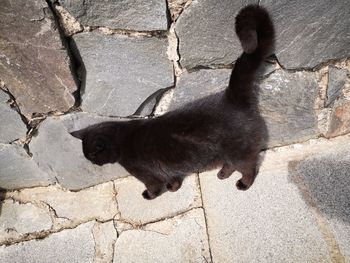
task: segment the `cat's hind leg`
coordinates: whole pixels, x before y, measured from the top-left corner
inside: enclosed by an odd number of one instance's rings
[[[226,163],[225,163],[220,171],[218,172],[217,177],[222,180],[223,179],[225,179],[231,176],[231,175],[235,170],[234,166],[232,164]]]
[[[254,160],[250,160],[245,163],[240,171],[242,174],[242,178],[237,181],[236,185],[237,189],[242,190],[247,190],[253,183],[256,177],[257,173],[257,158],[254,158]]]
[[[172,178],[167,182],[166,187],[170,192],[174,192],[178,190],[178,189],[182,187],[181,186],[183,181],[183,177],[181,176],[176,176]]]

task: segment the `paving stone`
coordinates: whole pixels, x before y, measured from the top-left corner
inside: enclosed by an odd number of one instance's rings
[[[120,180],[115,181],[115,183],[117,194],[118,206],[120,213],[120,218],[132,222],[141,223],[145,223],[157,220],[174,215],[194,207],[199,207],[201,204],[200,195],[196,178],[194,175],[186,178],[181,188],[177,192],[173,193],[168,192],[151,201],[143,199],[141,194],[145,190],[145,186],[135,178],[131,176]]]
[[[299,162],[296,166],[297,175],[302,181],[312,199],[327,219],[343,254],[350,261],[350,202],[350,178],[349,174],[350,168],[350,142],[337,147],[329,148],[328,151],[316,154]]]
[[[122,177],[128,175],[123,167],[118,164],[107,164],[103,166],[98,166],[93,164],[84,157],[82,150],[82,144],[80,140],[75,138],[68,133],[68,128],[77,127],[84,123],[89,123],[86,119],[76,125],[71,123],[75,121],[78,115],[69,115],[62,117],[48,117],[40,126],[37,136],[33,137],[31,142],[30,147],[34,160],[41,169],[51,176],[57,179],[60,185],[71,190],[77,190]],[[98,118],[91,116],[91,123],[107,120],[104,118]]]
[[[117,213],[117,206],[116,202],[113,182],[109,182],[79,191],[73,192],[54,186],[35,188],[31,188],[13,192],[8,192],[7,196],[23,202],[33,202],[40,203],[44,202],[52,207],[59,218],[69,219],[71,224],[76,224],[82,222],[86,222],[93,219],[96,219],[100,221],[104,221],[112,219]]]
[[[253,186],[248,191],[240,191],[236,189],[235,184],[240,177],[237,173],[225,180],[219,180],[216,176],[217,171],[200,174],[200,178],[204,208],[206,213],[210,245],[214,262],[331,262],[327,245],[317,225],[315,218],[301,197],[296,186],[289,181],[288,171],[284,170],[270,170],[259,174]]]
[[[241,8],[250,3],[257,3],[258,1],[249,0],[245,1],[238,1],[224,0],[220,1],[212,0],[194,0],[189,7],[185,9],[177,21],[175,30],[179,38],[179,51],[181,58],[180,63],[186,68],[192,68],[199,65],[229,64],[238,58],[242,51],[240,44],[235,32],[235,17]]]
[[[327,96],[326,103],[326,107],[328,107],[337,99],[342,96],[342,90],[346,82],[347,75],[347,71],[346,69],[342,69],[336,68],[332,66],[329,66],[328,76],[329,80],[328,83]]]
[[[317,136],[317,119],[314,107],[317,96],[317,83],[314,73],[306,72],[301,72],[289,73],[282,70],[278,70],[273,73],[270,67],[266,72],[271,74],[259,83],[259,103],[262,115],[265,119],[268,128],[269,136],[269,146],[283,145],[305,140]],[[230,70],[224,69],[218,70],[200,70],[189,74],[185,73],[180,77],[171,102],[170,109],[180,108],[183,105],[189,102],[223,90],[228,84],[230,74]]]
[[[330,122],[328,131],[326,135],[328,137],[332,137],[337,136],[348,133],[350,132],[350,100],[345,98],[342,98],[335,102],[332,110],[330,118]]]
[[[45,173],[40,170],[35,162],[28,156],[23,148],[17,145],[11,144],[13,145],[0,144],[0,188],[9,189],[17,189],[27,187],[40,186],[44,186],[54,182],[54,177],[51,176]]]
[[[74,229],[61,231],[61,232],[53,234],[43,239],[28,241],[9,246],[0,246],[0,251],[1,259],[3,262],[24,263],[22,262],[35,263],[58,262],[66,263],[65,262],[79,263],[82,262],[92,262],[94,255],[94,242],[92,232],[93,222],[88,222],[90,223],[83,224]]]
[[[314,109],[317,96],[317,84],[314,72],[302,72],[288,73],[282,70],[279,70],[272,74],[260,84],[259,106],[267,125],[269,138],[269,146],[273,146],[289,144],[306,140],[318,136],[317,125],[317,117]]]
[[[0,90],[0,124],[1,122],[0,131],[0,143],[8,143],[20,138],[25,138],[27,129],[19,114],[15,110],[11,109],[7,102],[10,99],[9,96]]]
[[[350,56],[350,33],[349,29],[350,25],[350,7],[347,1],[339,1],[335,2],[331,0],[313,1],[306,1],[300,0],[294,1],[282,0],[284,1],[263,0],[259,3],[268,9],[273,19],[276,30],[276,54],[280,63],[286,68],[290,69],[305,68],[311,68],[330,59],[338,59]]]
[[[82,107],[84,111],[96,113],[108,116],[127,116],[133,114],[139,106],[146,98],[157,90],[172,86],[174,82],[173,69],[172,63],[168,60],[166,52],[168,43],[166,39],[129,37],[118,35],[106,35],[102,33],[94,32],[84,33],[73,36],[74,42],[73,44],[80,54],[86,70],[86,82],[85,87],[82,92]]]
[[[114,262],[139,262],[141,261],[145,263],[152,262],[210,262],[210,258],[204,216],[202,209],[195,209],[183,215],[179,216],[159,222],[147,225],[141,229],[124,231],[118,238],[115,247]]]
[[[74,98],[72,94],[77,88],[70,70],[70,64],[68,55],[62,44],[59,33],[54,21],[53,16],[45,1],[37,0],[31,1],[9,0],[5,0],[0,2],[0,77],[6,85],[15,98],[23,114],[28,118],[32,116],[32,113],[44,113],[54,111],[67,111],[70,107],[74,105]],[[16,32],[14,35],[14,28]]]
[[[186,3],[190,1],[191,0],[169,0],[168,3],[169,9],[171,16],[172,20],[175,21],[176,21],[179,16],[183,10],[184,6],[185,8]]]
[[[48,230],[52,227],[52,222],[49,214],[44,210],[33,205],[29,203],[25,204],[21,204],[10,200],[6,200],[4,201],[0,201],[0,210],[1,214],[0,219],[0,244],[7,240],[18,238],[26,234]]]
[[[117,237],[117,233],[112,220],[108,222],[104,223],[96,223],[93,229],[93,233],[95,242],[95,251],[94,262],[97,263],[102,262],[100,263],[109,262],[113,262],[114,249],[114,245],[116,241]]]
[[[167,30],[167,13],[166,1],[151,0],[147,1],[139,0],[107,1],[102,2],[96,1],[89,1],[79,0],[75,1],[63,0],[59,0],[59,3],[65,7],[79,22],[87,26],[102,26],[112,28],[117,28],[143,31],[162,30]]]

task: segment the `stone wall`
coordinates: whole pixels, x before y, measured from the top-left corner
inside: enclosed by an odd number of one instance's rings
[[[69,132],[97,122],[128,117],[152,117],[181,106],[185,103],[223,89],[227,84],[233,63],[242,51],[234,31],[234,17],[241,8],[249,3],[260,4],[269,10],[276,26],[276,55],[267,61],[259,78],[260,90],[260,107],[268,127],[271,147],[281,146],[319,137],[333,137],[350,132],[350,7],[347,1],[311,1],[263,0],[259,1],[207,0],[149,0],[101,1],[35,0],[31,1],[3,0],[0,4],[0,78],[1,82],[0,99],[0,188],[13,189],[58,183],[68,189],[76,190],[127,175],[126,171],[117,164],[97,167],[86,161],[81,151],[81,142],[70,136]]]

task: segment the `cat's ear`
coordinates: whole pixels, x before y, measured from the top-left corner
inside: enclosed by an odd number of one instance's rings
[[[74,131],[70,133],[72,136],[81,140],[83,139],[87,131],[87,129],[83,129],[75,131]]]

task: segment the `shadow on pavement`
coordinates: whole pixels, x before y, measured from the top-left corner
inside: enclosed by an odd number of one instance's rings
[[[321,211],[329,218],[337,218],[350,225],[350,150],[343,150],[310,157],[302,161],[289,166],[290,175],[292,176],[292,181],[296,182],[299,179],[305,187],[306,190]]]

